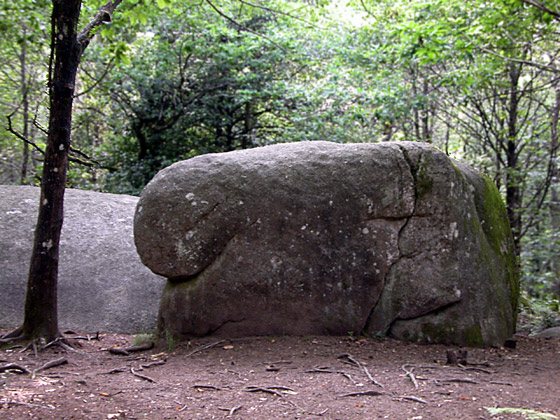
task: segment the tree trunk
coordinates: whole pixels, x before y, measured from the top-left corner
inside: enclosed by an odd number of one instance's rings
[[[551,227],[553,232],[560,232],[560,170],[554,159],[552,161],[552,175],[550,191],[551,195],[550,203],[549,207],[551,219]],[[560,122],[560,86],[557,84],[555,95],[555,105],[552,112],[551,131],[551,149],[554,156],[557,156],[558,151],[560,134],[558,130]],[[553,248],[553,253],[551,263],[551,267],[554,277],[552,288],[553,292],[560,297],[560,250]]]
[[[518,132],[517,121],[518,117],[519,95],[518,87],[521,70],[520,65],[516,64],[510,64],[510,79],[508,109],[507,134],[506,149],[507,166],[506,171],[506,204],[508,216],[513,231],[516,254],[520,256],[520,237],[522,230],[522,206],[521,181],[519,173],[518,162],[517,137]]]
[[[81,0],[54,0],[52,15],[52,36],[51,55],[54,59],[54,67],[50,69],[49,87],[50,111],[48,135],[43,170],[39,211],[31,260],[25,306],[25,314],[22,333],[27,338],[43,337],[49,341],[59,336],[57,310],[57,287],[59,252],[59,243],[63,220],[63,203],[70,142],[73,98],[76,76],[82,49],[77,37]]]
[[[27,83],[27,68],[26,64],[27,56],[26,41],[24,40],[21,44],[21,53],[20,57],[21,73],[21,82],[22,104],[23,109],[22,112],[23,130],[22,134],[24,138],[29,139],[29,87]],[[29,158],[29,146],[27,142],[23,142],[22,160],[21,164],[20,179],[20,184],[25,184],[27,177]],[[26,37],[25,27],[23,30],[24,38]]]

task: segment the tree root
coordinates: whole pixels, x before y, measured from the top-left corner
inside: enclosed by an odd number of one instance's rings
[[[0,336],[0,344],[10,344],[18,341],[22,341],[24,339],[23,334],[23,329],[21,326],[10,332]]]
[[[55,345],[63,348],[64,350],[76,352],[83,354],[83,353],[76,349],[74,345],[70,342],[71,337],[66,337],[59,332],[58,336],[51,341],[47,343],[45,337],[30,337],[23,332],[23,327],[21,326],[14,330],[1,336],[0,337],[0,346],[5,345],[12,345],[17,343],[21,343],[23,348],[19,351],[22,353],[28,350],[32,349],[37,357],[38,352]]]

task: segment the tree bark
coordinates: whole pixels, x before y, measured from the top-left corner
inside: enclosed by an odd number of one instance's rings
[[[550,191],[551,195],[549,209],[550,210],[551,222],[553,232],[560,232],[560,170],[554,158],[552,161],[552,175]],[[560,114],[560,85],[556,85],[555,96],[555,104],[552,111],[551,128],[551,150],[554,157],[556,157],[558,153],[560,133],[559,134]],[[553,253],[551,263],[551,267],[554,277],[552,289],[555,294],[560,298],[560,250],[553,248]]]
[[[122,0],[108,1],[82,31],[78,33],[78,26],[82,0],[54,0],[51,21],[51,59],[49,71],[49,101],[50,109],[48,133],[44,161],[39,208],[29,272],[23,326],[7,336],[20,334],[21,338],[30,339],[42,338],[52,340],[60,336],[58,327],[57,292],[60,238],[63,221],[63,208],[67,169],[71,139],[72,107],[77,73],[82,54],[93,36],[92,30],[106,21],[110,21],[112,13]]]
[[[21,65],[21,82],[22,104],[23,137],[27,139],[29,138],[29,87],[27,81],[27,65],[26,67],[27,53],[26,42],[24,39],[21,44],[20,67]],[[21,164],[20,179],[20,184],[25,184],[27,178],[29,157],[29,145],[27,142],[23,142],[22,160]],[[24,26],[23,30],[24,38],[26,35],[26,29]]]
[[[520,98],[518,88],[521,71],[520,64],[510,63],[510,84],[509,88],[507,132],[506,151],[506,159],[507,163],[506,174],[506,205],[509,220],[513,231],[516,255],[520,256],[520,237],[522,230],[522,207],[521,180],[519,175],[517,142],[518,128],[517,124],[519,103]]]
[[[27,338],[41,337],[51,340],[59,336],[57,310],[57,287],[60,237],[63,220],[63,206],[71,131],[72,107],[76,76],[82,49],[77,39],[81,0],[54,0],[52,15],[52,54],[54,61],[50,70],[49,85],[50,113],[48,134],[42,178],[40,203],[28,281],[23,328],[23,335]]]

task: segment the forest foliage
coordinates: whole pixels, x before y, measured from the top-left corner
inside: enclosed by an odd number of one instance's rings
[[[474,166],[493,180],[503,194],[518,248],[524,292],[536,302],[533,308],[551,307],[557,315],[560,290],[560,195],[558,151],[560,103],[560,10],[555,0],[395,0],[194,1],[146,0],[123,2],[111,20],[100,29],[82,58],[74,104],[71,159],[67,186],[117,193],[138,194],[156,172],[176,161],[204,153],[227,151],[281,142],[321,140],[344,142],[415,141],[430,142],[451,156]],[[5,0],[0,11],[0,184],[39,184],[48,115],[47,76],[50,57],[50,0]],[[82,14],[85,23],[102,4],[101,0],[84,1]],[[553,317],[544,321],[552,325],[560,320]]]

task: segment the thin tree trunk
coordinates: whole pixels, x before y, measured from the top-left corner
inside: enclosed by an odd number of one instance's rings
[[[103,6],[81,32],[77,31],[82,0],[52,0],[53,7],[51,21],[51,58],[49,68],[49,98],[50,104],[49,126],[44,161],[39,208],[27,286],[23,325],[0,338],[4,340],[33,339],[39,338],[51,340],[60,336],[58,325],[57,295],[59,248],[63,219],[63,207],[67,168],[71,137],[72,107],[77,73],[82,54],[94,35],[93,30],[104,22],[111,21],[111,15],[123,0],[110,0]]]
[[[560,232],[560,171],[555,161],[553,160],[551,187],[550,186],[551,197],[549,209],[551,217],[552,228],[553,232]],[[554,156],[558,155],[559,140],[560,134],[558,130],[560,122],[560,86],[556,85],[555,105],[552,112],[551,129],[551,149]],[[554,248],[551,264],[551,268],[555,277],[553,287],[553,292],[560,297],[560,250]]]
[[[23,111],[22,113],[23,127],[23,132],[22,134],[24,138],[28,139],[29,131],[29,88],[27,82],[27,71],[26,60],[27,58],[26,43],[24,40],[21,45],[20,66],[21,64],[21,87]],[[29,146],[27,142],[23,142],[22,160],[21,164],[20,179],[20,184],[25,184],[27,177],[29,158]],[[23,32],[25,39],[26,32],[24,27]]]
[[[49,128],[43,170],[41,195],[33,249],[30,266],[23,327],[23,335],[27,338],[41,337],[51,340],[59,336],[57,310],[57,287],[60,237],[63,220],[63,203],[70,143],[73,97],[77,71],[82,50],[77,38],[81,0],[53,0],[52,21],[54,67],[50,69],[49,87],[50,107]]]
[[[517,139],[517,133],[518,129],[517,124],[518,115],[519,97],[518,85],[520,74],[520,65],[511,63],[510,66],[510,91],[508,105],[508,111],[506,153],[507,158],[506,179],[506,202],[508,217],[513,231],[516,253],[518,257],[520,254],[520,235],[522,231],[522,211],[521,180],[519,174],[518,162]]]

